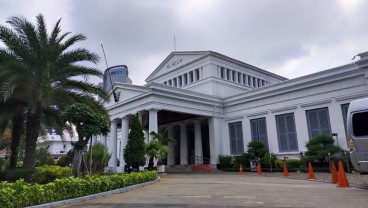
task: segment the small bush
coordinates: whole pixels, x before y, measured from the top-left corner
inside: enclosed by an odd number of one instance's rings
[[[301,161],[299,160],[293,159],[289,159],[291,160],[286,160],[286,164],[288,169],[299,169],[301,164]]]
[[[24,179],[24,181],[28,182],[32,182],[32,176],[35,172],[35,169],[27,169],[21,168],[17,168],[15,169],[11,169],[7,171],[6,176],[6,181],[10,182],[14,182],[20,179]]]
[[[34,175],[33,176],[34,181],[37,183],[44,184],[54,181],[55,179],[68,177],[72,176],[72,173],[70,167],[51,166],[45,165],[46,166],[36,167],[36,171]]]
[[[219,155],[219,162],[222,170],[223,169],[227,169],[232,167],[232,160],[233,160],[232,156],[228,155]]]
[[[63,167],[69,166],[70,162],[68,161],[66,157],[62,156],[63,157],[60,157],[56,164],[57,165]]]
[[[249,168],[249,154],[247,153],[243,153],[239,155],[234,157],[234,169],[237,170],[239,169],[241,163],[243,169],[247,168],[247,165]]]
[[[283,168],[283,165],[284,161],[282,160],[275,160],[275,167],[281,169]]]
[[[52,166],[56,164],[54,159],[52,157],[48,157],[45,164],[51,166]]]
[[[261,163],[262,161],[262,166],[266,168],[270,168],[270,154],[267,154],[262,158]],[[277,160],[275,155],[271,154],[272,166],[273,168],[277,167],[275,165],[275,161]]]
[[[288,159],[290,160],[286,160],[286,162],[287,168],[291,170],[292,169],[300,169],[301,167],[301,162],[300,160],[292,159]],[[283,169],[284,161],[285,160],[276,160],[275,163],[276,168]]]

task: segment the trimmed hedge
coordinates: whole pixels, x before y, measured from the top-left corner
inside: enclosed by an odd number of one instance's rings
[[[88,176],[84,178],[76,178],[72,177],[57,179],[53,182],[46,184],[31,184],[25,183],[22,179],[17,181],[14,183],[2,182],[0,185],[0,203],[1,207],[15,208],[35,205],[47,203],[79,197],[98,193],[116,189],[154,180],[157,178],[157,171],[145,171],[143,172],[137,172],[129,174],[117,174],[109,176]]]
[[[53,165],[53,166],[46,165],[44,166],[34,168],[36,169],[35,175],[34,173],[33,177],[32,177],[35,183],[44,184],[52,182],[56,179],[60,178],[64,178],[72,176],[71,168],[69,167],[62,167]]]

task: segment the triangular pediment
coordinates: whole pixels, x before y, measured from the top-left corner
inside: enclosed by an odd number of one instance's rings
[[[122,83],[115,83],[114,86],[114,90],[109,92],[109,102],[104,102],[104,106],[107,107],[109,107],[115,105],[115,104],[124,102],[131,99],[135,97],[137,97],[149,91],[148,87],[134,85],[130,84]],[[114,94],[115,92],[115,96]]]
[[[173,52],[155,69],[148,77],[148,78],[144,81],[149,82],[162,75],[165,74],[169,73],[182,67],[189,63],[190,63],[207,55],[211,52],[209,51],[195,51],[191,52],[189,51],[187,52]]]

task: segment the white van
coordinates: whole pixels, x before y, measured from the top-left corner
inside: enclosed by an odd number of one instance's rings
[[[355,170],[359,172],[368,172],[368,98],[364,98],[366,99],[361,99],[352,101],[349,106],[348,110],[347,121],[348,144],[350,151],[350,158]]]

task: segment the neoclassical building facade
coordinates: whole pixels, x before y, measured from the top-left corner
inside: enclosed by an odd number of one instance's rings
[[[113,86],[114,92],[120,94],[119,101],[113,100],[113,92],[110,90],[111,100],[103,104],[108,110],[111,120],[111,130],[108,135],[100,138],[109,148],[112,154],[112,158],[109,164],[112,170],[121,172],[123,167],[117,164],[117,158],[121,164],[125,164],[122,152],[126,144],[129,131],[129,115],[139,113],[146,135],[146,142],[151,140],[148,132],[154,131],[167,134],[176,140],[176,144],[168,143],[171,150],[166,161],[167,165],[182,165],[206,163],[216,165],[220,154],[237,155],[246,152],[247,144],[252,141],[261,141],[271,152],[281,157],[297,157],[300,153],[306,151],[305,144],[314,136],[318,134],[334,135],[335,144],[347,149],[345,125],[347,109],[350,102],[355,99],[368,97],[368,52],[358,54],[360,60],[352,63],[293,79],[289,79],[212,51],[190,51],[186,52],[172,52],[146,79],[147,84],[142,86],[117,82]]]

